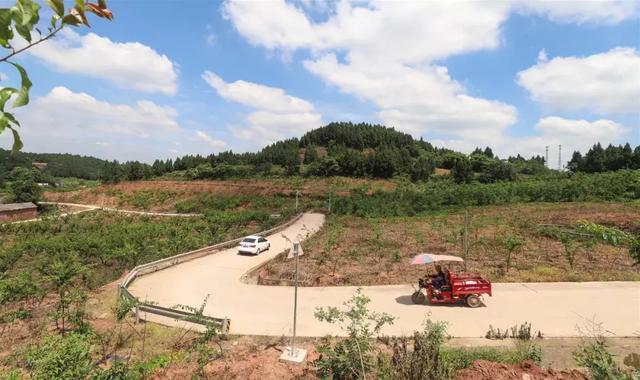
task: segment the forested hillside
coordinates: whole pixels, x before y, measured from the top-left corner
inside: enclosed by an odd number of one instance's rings
[[[151,165],[135,161],[120,163],[116,161],[111,162],[91,157],[68,154],[11,153],[0,149],[0,181],[15,167],[30,167],[33,162],[47,162],[46,173],[56,177],[75,177],[87,179],[99,179],[107,183],[141,180],[166,175],[189,179],[216,179],[285,176],[325,177],[338,176],[369,178],[380,178],[405,177],[413,181],[427,181],[434,173],[436,168],[448,169],[452,178],[456,183],[512,181],[519,176],[541,175],[549,172],[542,156],[526,157],[497,157],[490,147],[477,148],[469,155],[442,148],[436,148],[422,139],[416,140],[410,135],[385,126],[362,123],[336,122],[308,132],[299,138],[293,138],[276,142],[254,153],[236,153],[229,151],[207,155],[188,155],[174,159],[157,160]],[[583,155],[575,151],[567,167],[569,171],[591,173],[613,171],[621,169],[640,169],[640,146],[633,149],[630,144],[603,147],[598,143]]]
[[[385,126],[362,123],[338,122],[310,131],[301,137],[284,140],[268,146],[256,153],[237,154],[229,151],[207,156],[189,155],[172,160],[158,160],[150,167],[138,170],[130,165],[109,164],[103,179],[107,182],[116,182],[120,179],[135,180],[180,171],[188,179],[213,179],[240,178],[252,176],[266,176],[297,175],[323,177],[336,176],[386,178],[405,176],[414,181],[426,181],[434,172],[436,167],[453,170],[457,182],[468,182],[474,179],[476,172],[483,183],[515,179],[517,174],[536,174],[546,171],[543,157],[526,158],[519,156],[502,160],[494,156],[490,148],[478,149],[470,156],[441,148],[435,148],[423,139],[417,140],[410,135]]]
[[[8,150],[0,149],[0,179],[4,178],[16,167],[21,167],[30,168],[34,162],[47,163],[46,172],[55,177],[74,177],[86,179],[97,179],[107,161],[93,157],[70,154],[50,153],[33,153],[17,152],[13,153]]]

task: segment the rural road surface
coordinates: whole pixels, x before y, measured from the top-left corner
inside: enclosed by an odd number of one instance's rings
[[[461,306],[412,305],[410,298],[413,288],[409,285],[363,287],[363,293],[371,298],[370,309],[380,312],[386,312],[396,317],[395,323],[382,331],[388,335],[409,335],[420,328],[426,317],[447,322],[449,334],[456,337],[483,337],[490,325],[503,329],[524,322],[531,322],[534,330],[540,330],[546,337],[564,337],[581,336],[577,329],[599,322],[608,334],[620,337],[640,337],[640,282],[590,282],[582,283],[494,283],[493,297],[485,297],[486,306],[474,309]],[[241,281],[242,275],[290,247],[280,233],[292,238],[306,230],[312,233],[318,230],[324,222],[323,214],[304,214],[302,218],[284,231],[268,237],[271,244],[271,250],[254,257],[238,255],[235,248],[229,249],[168,268],[136,279],[128,288],[137,297],[169,307],[179,304],[199,306],[206,296],[210,295],[204,314],[231,318],[231,334],[282,336],[291,334],[294,288],[289,287],[248,285]],[[357,287],[315,287],[298,289],[298,336],[319,336],[341,333],[338,327],[317,321],[314,317],[314,308],[326,306],[340,306],[355,293]],[[148,314],[145,319],[166,324],[177,324],[172,320]]]

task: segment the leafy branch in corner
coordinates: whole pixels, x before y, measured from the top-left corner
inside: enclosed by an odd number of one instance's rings
[[[91,13],[101,18],[113,21],[113,14],[107,7],[106,0],[98,0],[98,4],[79,0],[75,0],[75,5],[67,10],[65,9],[64,0],[44,0],[53,12],[47,31],[43,36],[39,26],[41,6],[35,0],[17,0],[11,8],[0,8],[0,47],[9,50],[0,60],[0,61],[11,65],[18,71],[21,80],[20,88],[4,87],[0,89],[0,134],[9,128],[13,135],[13,152],[18,151],[24,146],[17,130],[21,126],[14,114],[5,110],[8,101],[13,98],[11,108],[17,108],[29,104],[29,94],[32,84],[26,70],[19,64],[10,60],[17,55],[53,37],[66,26],[85,26],[90,27],[87,17],[87,13]],[[32,35],[34,31],[40,36],[34,40]]]

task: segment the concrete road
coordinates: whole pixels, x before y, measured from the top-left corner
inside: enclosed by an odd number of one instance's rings
[[[590,282],[583,283],[494,283],[493,297],[485,297],[486,306],[474,309],[462,306],[443,306],[413,305],[410,298],[413,288],[409,285],[363,287],[363,293],[371,298],[371,310],[386,312],[396,317],[395,323],[382,332],[389,335],[408,335],[420,328],[426,318],[448,322],[448,333],[456,337],[483,337],[490,325],[503,329],[524,322],[531,322],[535,330],[541,330],[546,337],[564,337],[579,336],[578,327],[590,326],[594,323],[601,323],[605,332],[619,337],[640,336],[640,282]],[[204,314],[219,317],[229,317],[231,321],[231,334],[238,334],[278,336],[291,334],[294,289],[290,287],[247,285],[240,280],[243,275],[289,247],[289,243],[279,233],[268,237],[272,249],[254,257],[238,255],[236,249],[229,249],[150,274],[134,281],[128,289],[137,297],[169,307],[177,304],[200,305],[207,294],[211,295]],[[314,317],[315,307],[340,306],[355,293],[357,287],[316,287],[298,289],[298,336],[322,336],[329,333],[338,335],[339,327],[319,322]],[[298,234],[313,233],[322,226],[325,217],[320,214],[305,214],[301,219],[281,233],[292,238]],[[172,320],[150,315],[147,319],[167,324],[177,324]]]

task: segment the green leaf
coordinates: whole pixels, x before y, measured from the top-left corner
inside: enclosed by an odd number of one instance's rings
[[[13,37],[13,30],[11,27],[11,22],[12,20],[11,15],[11,11],[8,9],[2,8],[4,9],[0,9],[0,45],[6,48],[10,48],[12,46],[8,43]]]
[[[14,6],[10,9],[12,18],[15,23],[14,27],[19,34],[29,42],[31,42],[31,32],[34,27],[39,22],[39,13],[40,5],[31,0],[18,0]]]
[[[6,113],[1,113],[3,114],[0,114],[0,132],[1,134],[8,125],[9,121],[6,117],[5,114]]]
[[[46,2],[51,8],[59,17],[63,17],[65,12],[63,0],[45,0]]]
[[[6,112],[5,111],[4,115],[9,121],[12,124],[16,126],[20,127],[20,125],[16,118],[15,118],[13,114]]]
[[[26,71],[23,67],[16,63],[10,62],[19,72],[21,77],[21,87],[19,91],[16,99],[13,103],[13,108],[20,107],[25,105],[29,103],[29,91],[32,86],[32,83],[29,78]]]
[[[18,92],[18,90],[14,88],[9,87],[5,87],[0,90],[0,111],[4,112],[4,108],[7,102],[13,94]]]
[[[63,24],[71,25],[73,26],[77,26],[81,24],[80,18],[79,20],[78,17],[72,14],[69,14],[65,16],[62,19]]]
[[[21,150],[23,147],[23,143],[20,137],[18,132],[13,128],[10,127],[13,135],[14,141],[12,147],[12,152],[14,153]]]

